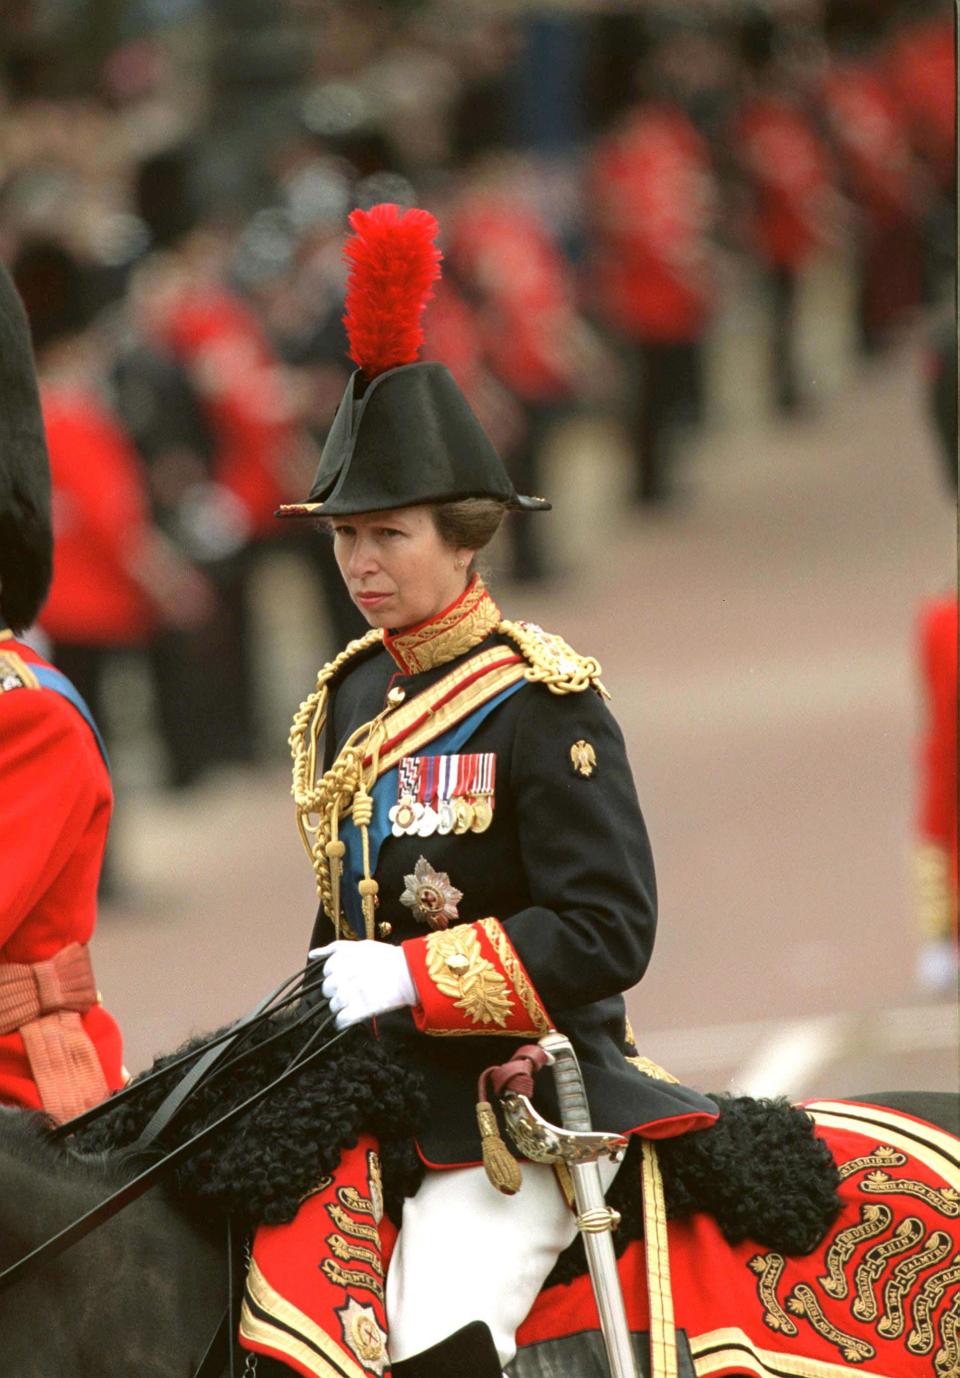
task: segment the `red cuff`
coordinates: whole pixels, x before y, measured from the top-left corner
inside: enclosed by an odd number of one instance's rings
[[[420,1032],[437,1035],[491,1034],[513,1036],[541,1036],[552,1027],[545,1009],[501,923],[493,917],[460,925],[403,942],[402,947],[421,1002],[411,1013]]]

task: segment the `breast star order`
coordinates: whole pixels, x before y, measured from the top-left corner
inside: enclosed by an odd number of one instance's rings
[[[400,903],[411,910],[415,918],[435,930],[446,929],[458,916],[458,904],[464,894],[451,884],[447,873],[436,871],[422,855],[416,863],[413,874],[404,876],[405,888],[400,897]]]

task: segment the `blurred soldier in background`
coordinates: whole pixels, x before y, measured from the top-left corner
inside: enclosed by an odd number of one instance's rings
[[[192,181],[195,165],[190,148],[178,145],[143,160],[135,178],[137,211],[150,232],[153,251],[138,271],[138,316],[146,335],[176,359],[198,397],[212,448],[211,479],[202,485],[194,513],[195,534],[206,544],[217,589],[216,652],[207,663],[216,676],[215,759],[250,761],[256,756],[258,718],[255,703],[250,592],[254,561],[260,543],[271,533],[272,513],[285,496],[281,469],[290,434],[290,412],[275,353],[254,313],[224,281],[228,246],[214,228],[201,223]]]
[[[23,297],[33,332],[54,488],[54,524],[57,541],[53,583],[42,616],[42,628],[52,640],[54,659],[77,687],[109,734],[110,715],[104,708],[104,683],[109,664],[120,650],[145,649],[159,625],[188,626],[206,619],[212,609],[208,585],[151,523],[144,473],[138,456],[109,405],[106,351],[91,326],[91,278],[78,258],[52,239],[24,239],[13,262],[13,275]]]
[[[700,418],[702,407],[702,341],[713,310],[713,278],[709,237],[716,208],[716,192],[708,146],[686,108],[700,81],[699,34],[681,24],[651,37],[636,78],[640,97],[594,146],[584,199],[590,237],[591,299],[600,321],[623,342],[629,358],[629,435],[633,452],[635,501],[648,505],[670,499],[678,424]]]
[[[166,783],[174,789],[194,784],[218,758],[220,704],[215,691],[219,676],[218,662],[217,603],[212,579],[221,557],[221,542],[212,538],[206,500],[212,465],[212,443],[196,391],[181,364],[148,334],[139,319],[141,296],[135,275],[120,308],[109,321],[111,395],[116,412],[141,461],[152,521],[178,555],[208,584],[207,615],[198,614],[189,625],[159,625],[148,642],[146,655],[153,686],[157,731],[166,755]]]
[[[67,1119],[101,1100],[123,1083],[120,1029],[100,1003],[87,946],[95,927],[98,880],[112,805],[110,778],[97,728],[76,688],[16,635],[35,621],[50,584],[53,546],[50,512],[50,478],[27,322],[7,272],[0,267],[0,621],[0,836],[3,840],[0,870],[0,1103],[42,1109],[57,1120]]]
[[[512,436],[501,436],[500,443],[511,477],[520,490],[536,494],[543,487],[540,458],[554,426],[589,379],[585,324],[577,314],[574,275],[527,190],[533,179],[521,158],[501,152],[478,159],[466,172],[449,215],[448,261],[475,313],[477,334],[489,374],[512,396],[519,425]],[[548,572],[536,523],[521,516],[507,533],[511,543],[511,575],[517,581],[536,581]]]
[[[796,352],[797,294],[803,271],[827,241],[832,194],[829,157],[805,103],[781,35],[768,13],[757,10],[744,19],[738,34],[741,63],[742,96],[728,128],[728,145],[746,194],[747,246],[758,261],[769,293],[772,321],[770,361],[771,392],[775,408],[787,415],[799,409],[804,402],[798,377]]]
[[[824,31],[830,50],[830,61],[821,86],[822,108],[835,148],[844,188],[856,213],[855,232],[859,262],[857,325],[860,348],[868,355],[883,347],[920,301],[921,247],[920,228],[924,213],[924,196],[918,166],[909,142],[905,114],[884,65],[877,20],[866,0],[827,0]]]
[[[935,299],[939,262],[947,258],[952,268],[956,254],[955,225],[956,171],[956,75],[953,7],[948,0],[902,0],[899,19],[889,46],[886,71],[904,115],[908,136],[915,156],[925,176],[923,195],[924,290],[927,301]]]

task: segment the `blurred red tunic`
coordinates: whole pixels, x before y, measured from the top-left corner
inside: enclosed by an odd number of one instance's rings
[[[887,70],[894,89],[905,113],[908,133],[914,149],[924,161],[941,189],[949,190],[955,178],[956,112],[956,67],[952,16],[948,13],[906,25],[889,50]]]
[[[957,740],[958,697],[958,599],[953,595],[929,602],[922,608],[919,620],[919,654],[925,710],[925,720],[920,754],[917,828],[920,847],[929,848],[941,859],[939,874],[946,886],[939,898],[940,934],[929,933],[929,937],[944,936],[957,931],[958,866],[958,763]]]
[[[496,189],[479,188],[463,198],[448,224],[449,257],[479,303],[477,322],[483,339],[488,366],[499,380],[525,402],[558,402],[570,394],[574,381],[568,340],[576,323],[570,269],[538,213]]]
[[[275,356],[258,321],[244,302],[216,283],[186,277],[170,294],[155,319],[161,339],[188,372],[198,392],[216,442],[213,478],[229,490],[244,508],[254,534],[274,535],[274,510],[286,499],[280,471],[289,437],[289,415]]]
[[[55,544],[53,584],[40,623],[54,641],[97,646],[133,645],[142,643],[155,625],[151,602],[128,570],[148,527],[146,496],[139,459],[117,423],[90,391],[58,385],[40,389],[52,475]]]
[[[47,688],[11,687],[0,692],[0,838],[4,839],[0,864],[0,963],[34,963],[48,960],[70,943],[88,944],[95,927],[98,883],[112,805],[111,782],[93,734],[79,712],[59,693]],[[40,1109],[40,1099],[19,1031],[0,1035],[0,1102]],[[123,1085],[121,1035],[115,1020],[97,1003],[80,1016],[83,1029],[92,1042],[109,1090]],[[13,651],[29,666],[47,664],[32,649],[0,632],[0,652]]]
[[[713,297],[708,235],[715,208],[715,188],[706,144],[687,115],[676,106],[645,105],[596,147],[586,193],[595,231],[593,274],[596,303],[609,324],[633,338],[663,343],[698,339],[709,318]]]
[[[830,166],[826,151],[805,111],[786,95],[765,92],[745,101],[735,116],[731,131],[731,145],[736,149],[753,196],[752,233],[756,252],[769,264],[798,270],[822,244],[822,225],[826,198],[830,188]]]
[[[881,64],[865,60],[848,60],[835,62],[822,83],[821,99],[843,169],[849,193],[869,219],[878,224],[898,223],[915,217],[916,167],[908,138],[905,111]]]

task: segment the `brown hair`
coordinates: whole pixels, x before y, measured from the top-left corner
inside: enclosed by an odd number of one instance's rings
[[[430,504],[434,525],[442,541],[452,549],[463,548],[477,552],[487,546],[496,534],[507,510],[506,504],[496,499],[473,497],[454,501]],[[317,529],[333,536],[333,518],[319,516],[316,520]],[[468,573],[473,574],[475,561],[471,560]]]
[[[442,540],[453,549],[462,548],[478,551],[488,545],[498,530],[506,511],[506,504],[495,499],[474,497],[450,502],[438,503],[432,507],[434,523]]]

